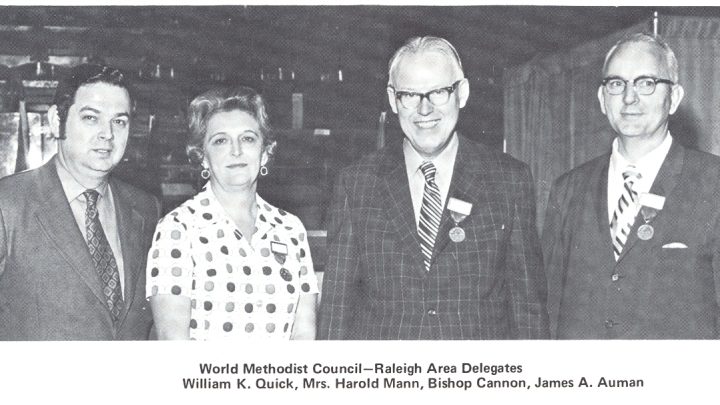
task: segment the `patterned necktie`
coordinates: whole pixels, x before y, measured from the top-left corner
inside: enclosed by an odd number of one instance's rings
[[[112,251],[100,222],[97,208],[98,192],[94,190],[90,189],[83,193],[86,199],[86,230],[87,244],[96,270],[100,278],[107,305],[111,313],[114,322],[118,322],[123,305],[123,302],[118,267]]]
[[[442,210],[442,206],[439,189],[435,181],[435,177],[436,169],[432,162],[426,161],[420,166],[425,178],[425,184],[418,228],[418,233],[421,240],[421,249],[424,260],[425,269],[429,271],[432,254],[435,241],[439,228]]]
[[[634,166],[630,166],[623,172],[624,186],[610,224],[614,255],[617,261],[624,247],[636,216],[636,203],[638,199],[638,194],[633,188],[634,183],[642,176],[636,171]]]

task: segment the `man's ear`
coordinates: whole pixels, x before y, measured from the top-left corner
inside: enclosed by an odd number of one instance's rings
[[[463,108],[466,104],[469,97],[470,91],[469,81],[464,77],[459,84],[457,89],[459,105],[459,108]]]
[[[60,132],[60,118],[58,112],[57,105],[52,105],[48,110],[47,115],[48,113],[48,119],[52,136],[57,139],[62,139]]]
[[[605,98],[603,90],[603,86],[599,86],[597,95],[601,110],[601,111],[605,116],[606,114],[606,110],[605,106],[604,99]]]
[[[669,111],[671,115],[675,113],[678,107],[684,96],[684,89],[681,85],[677,84],[672,87],[670,96],[671,98],[671,103]]]
[[[386,88],[388,99],[388,101],[392,110],[396,115],[397,113],[397,103],[394,90],[389,86]]]

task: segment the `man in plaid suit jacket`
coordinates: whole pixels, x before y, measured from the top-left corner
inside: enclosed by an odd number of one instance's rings
[[[336,185],[331,211],[328,235],[328,261],[324,279],[319,337],[326,339],[524,339],[548,337],[545,280],[535,222],[535,199],[530,171],[526,165],[502,153],[490,150],[457,134],[455,128],[459,113],[469,97],[469,84],[464,75],[458,54],[450,43],[440,37],[411,38],[390,60],[389,103],[398,117],[405,136],[401,146],[389,146],[343,170]],[[420,168],[428,162],[432,163],[438,201],[436,234],[426,257],[422,251],[427,243],[418,229],[428,217],[424,201],[427,197],[426,172]]]

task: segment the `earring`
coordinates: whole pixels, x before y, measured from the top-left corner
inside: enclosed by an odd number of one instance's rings
[[[266,166],[264,166],[264,165],[260,167],[260,175],[262,176],[266,176],[268,174],[268,170]]]
[[[200,173],[201,178],[202,178],[206,180],[210,178],[210,172],[208,168],[203,168]]]

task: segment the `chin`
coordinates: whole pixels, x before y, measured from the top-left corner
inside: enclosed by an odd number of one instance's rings
[[[109,162],[110,161],[106,162],[102,162],[91,165],[89,165],[90,168],[96,171],[103,172],[109,172],[117,166],[117,163]]]

